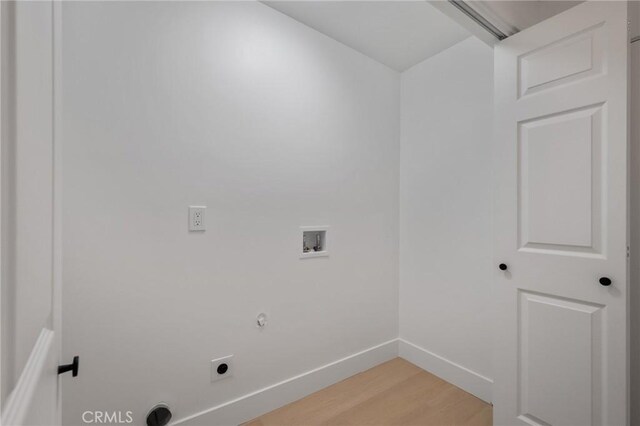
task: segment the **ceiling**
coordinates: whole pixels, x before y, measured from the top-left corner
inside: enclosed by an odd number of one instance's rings
[[[433,55],[454,45],[472,35],[468,31],[425,1],[264,1],[265,4],[318,31],[398,71],[403,71]]]
[[[312,28],[394,69],[401,72],[473,35],[492,45],[497,40],[446,0],[383,0],[365,1],[345,0],[341,1],[323,0],[285,0],[281,1],[262,1],[267,5]],[[466,0],[467,4],[505,34],[511,35],[580,3],[582,1],[500,0]]]

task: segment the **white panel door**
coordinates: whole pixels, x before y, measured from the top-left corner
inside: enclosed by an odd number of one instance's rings
[[[500,425],[628,425],[628,340],[627,227],[627,140],[628,116],[627,99],[628,59],[627,2],[586,2],[498,43],[495,48],[495,125],[494,166],[495,188],[494,224],[496,273],[494,281],[496,320],[494,391],[494,423]]]

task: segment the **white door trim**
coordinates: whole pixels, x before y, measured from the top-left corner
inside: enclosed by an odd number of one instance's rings
[[[59,383],[57,369],[60,360],[61,292],[61,228],[60,170],[61,152],[55,144],[60,100],[51,96],[60,92],[61,82],[59,70],[61,55],[60,44],[61,32],[60,19],[61,5],[49,0],[38,7],[40,22],[45,26],[39,44],[45,53],[39,52],[33,53],[45,55],[52,48],[52,55],[39,57],[46,66],[39,77],[46,82],[50,77],[52,85],[43,86],[41,105],[47,105],[51,101],[51,109],[38,117],[44,120],[51,119],[56,126],[47,131],[45,144],[51,141],[52,152],[43,153],[45,161],[52,162],[51,176],[46,176],[46,186],[51,185],[52,192],[47,202],[51,202],[52,212],[47,212],[43,222],[50,221],[46,231],[52,233],[51,250],[47,250],[42,258],[51,256],[50,277],[51,287],[40,290],[49,293],[45,297],[51,297],[51,309],[42,323],[36,325],[35,331],[41,328],[22,370],[16,370],[10,357],[1,359],[11,363],[6,369],[13,374],[2,377],[4,403],[1,408],[1,425],[45,425],[60,424],[61,420]],[[14,55],[13,49],[25,49],[25,56],[30,53],[11,32],[5,28],[18,27],[18,17],[22,17],[21,25],[28,25],[32,10],[25,7],[21,14],[2,10],[2,25],[10,24],[1,31],[3,63],[13,64],[12,58],[7,59],[6,55]],[[0,127],[15,126],[15,105],[3,102],[0,118]],[[15,338],[15,329],[3,330],[2,343],[3,355],[16,349],[6,340]],[[0,70],[3,82],[9,77],[14,77],[14,66]],[[3,215],[15,200],[6,198],[4,192],[1,207]],[[2,294],[2,308],[17,306],[6,294]],[[6,257],[8,252],[2,255],[2,268],[10,267],[14,259]],[[19,142],[11,140],[16,136],[13,131],[8,137],[4,130],[2,144]],[[3,292],[15,286],[11,278],[4,284]],[[26,38],[31,37],[30,28],[25,27],[21,34]],[[12,182],[3,181],[0,188],[3,193]],[[3,232],[12,231],[12,224],[3,223]],[[11,155],[4,160],[3,166],[12,163],[13,159]],[[6,87],[10,88],[16,85],[12,80]],[[7,327],[14,327],[12,322],[6,321]],[[31,110],[22,111],[23,115],[30,114]]]

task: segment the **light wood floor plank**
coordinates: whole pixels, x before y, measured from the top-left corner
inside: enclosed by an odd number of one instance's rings
[[[400,358],[392,360],[321,390],[300,400],[275,410],[245,424],[245,426],[380,426],[488,426],[492,424],[492,407],[474,396]]]

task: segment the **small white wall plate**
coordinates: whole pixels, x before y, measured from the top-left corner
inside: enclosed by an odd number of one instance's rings
[[[205,231],[206,229],[205,215],[206,211],[206,206],[189,206],[189,228],[188,226],[189,231]]]
[[[233,376],[234,370],[233,359],[233,355],[229,355],[224,357],[211,360],[211,382],[214,382],[228,378]]]

